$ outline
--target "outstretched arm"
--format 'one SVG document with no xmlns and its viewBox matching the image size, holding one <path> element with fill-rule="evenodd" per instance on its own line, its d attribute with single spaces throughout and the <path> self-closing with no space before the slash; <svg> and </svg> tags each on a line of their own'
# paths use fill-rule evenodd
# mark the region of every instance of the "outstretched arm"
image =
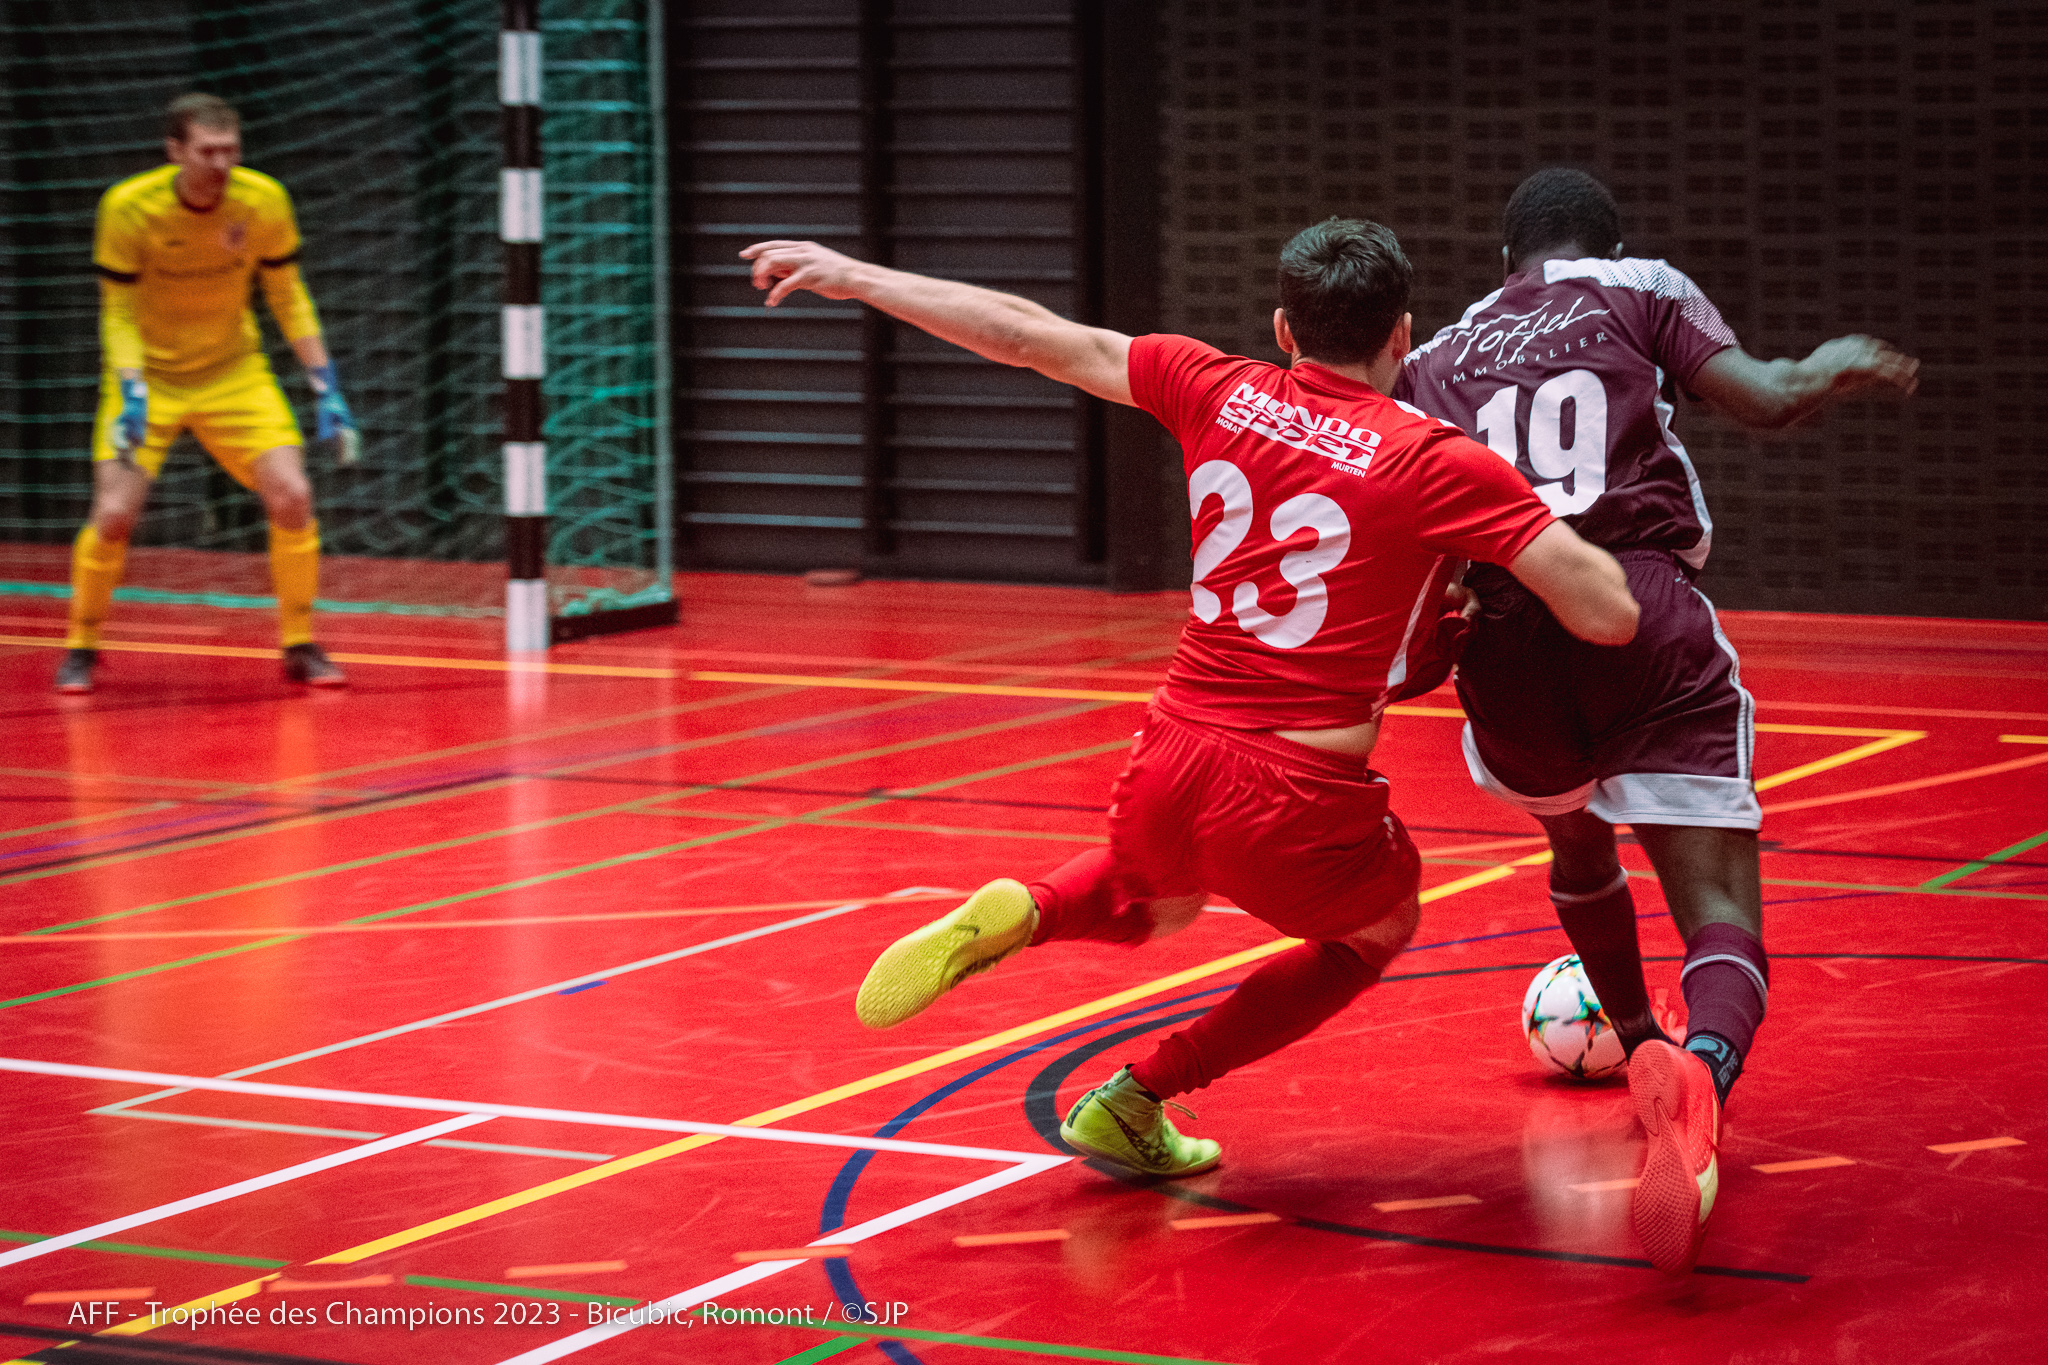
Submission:
<svg viewBox="0 0 2048 1365">
<path fill-rule="evenodd" d="M 958 282 L 940 280 L 861 262 L 811 242 L 779 240 L 752 245 L 738 254 L 753 263 L 754 287 L 769 290 L 766 305 L 773 308 L 794 290 L 805 289 L 830 299 L 857 299 L 933 335 L 999 363 L 1028 368 L 1107 400 L 1133 406 L 1128 376 L 1129 336 L 1076 323 L 1021 297 Z"/>
<path fill-rule="evenodd" d="M 1562 625 L 1574 635 L 1596 645 L 1615 646 L 1633 640 L 1641 611 L 1629 589 L 1622 567 L 1609 553 L 1581 539 L 1564 521 L 1553 521 L 1507 567 L 1510 573 L 1544 602 Z"/>
<path fill-rule="evenodd" d="M 1790 426 L 1842 398 L 1867 388 L 1888 387 L 1910 395 L 1917 387 L 1918 360 L 1902 354 L 1889 343 L 1865 335 L 1850 335 L 1827 341 L 1802 360 L 1760 361 L 1734 346 L 1713 355 L 1694 375 L 1688 387 L 1725 415 L 1746 426 L 1769 429 Z"/>
</svg>

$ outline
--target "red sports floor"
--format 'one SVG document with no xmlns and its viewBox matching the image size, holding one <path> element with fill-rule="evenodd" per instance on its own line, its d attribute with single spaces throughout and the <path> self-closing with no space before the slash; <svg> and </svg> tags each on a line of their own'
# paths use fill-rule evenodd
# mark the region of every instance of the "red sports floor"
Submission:
<svg viewBox="0 0 2048 1365">
<path fill-rule="evenodd" d="M 1230 987 L 1274 942 L 1262 924 L 1230 912 L 1141 950 L 1062 944 L 1019 957 L 892 1033 L 862 1031 L 850 1001 L 874 952 L 991 875 L 1030 875 L 1100 837 L 1104 793 L 1184 614 L 1184 598 L 920 583 L 812 589 L 791 578 L 688 576 L 682 627 L 557 648 L 543 672 L 507 672 L 491 624 L 329 619 L 325 640 L 354 676 L 346 693 L 313 696 L 279 682 L 262 613 L 123 605 L 93 697 L 50 694 L 62 603 L 10 599 L 0 620 L 0 946 L 5 1187 L 0 1196 L 0 1319 L 80 1340 L 0 1336 L 0 1354 L 123 1360 L 159 1341 L 225 1358 L 391 1362 L 989 1362 L 1032 1356 L 1099 1361 L 2016 1361 L 2048 1358 L 2048 1048 L 2037 1029 L 2048 954 L 2048 626 L 1730 613 L 1760 719 L 1773 1010 L 1730 1108 L 1721 1197 L 1698 1274 L 1666 1280 L 1635 1256 L 1625 1209 L 1640 1146 L 1620 1087 L 1575 1087 L 1537 1074 L 1515 1019 L 1528 976 L 1562 950 L 1529 822 L 1470 788 L 1448 692 L 1397 710 L 1377 759 L 1427 856 L 1424 928 L 1389 980 L 1312 1038 L 1193 1097 L 1226 1164 L 1182 1185 L 1122 1181 L 1057 1150 L 1056 1114 L 1082 1090 Z M 1654 986 L 1676 993 L 1676 941 L 1640 853 L 1630 849 Z M 849 1247 L 843 1257 L 754 1257 L 811 1244 Z"/>
</svg>

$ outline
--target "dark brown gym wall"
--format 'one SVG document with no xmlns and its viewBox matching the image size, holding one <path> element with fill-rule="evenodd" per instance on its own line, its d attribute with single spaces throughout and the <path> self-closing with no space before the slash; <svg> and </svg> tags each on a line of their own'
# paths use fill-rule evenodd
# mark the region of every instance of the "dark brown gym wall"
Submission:
<svg viewBox="0 0 2048 1365">
<path fill-rule="evenodd" d="M 1376 217 L 1397 228 L 1418 266 L 1417 328 L 1425 336 L 1499 282 L 1499 210 L 1521 177 L 1542 165 L 1574 164 L 1602 176 L 1622 199 L 1629 252 L 1667 258 L 1701 282 L 1755 355 L 1794 356 L 1843 331 L 1891 338 L 1926 362 L 1917 399 L 1855 402 L 1802 429 L 1755 437 L 1687 404 L 1677 420 L 1718 524 L 1704 588 L 1726 607 L 2048 618 L 2048 465 L 2033 436 L 2048 428 L 2048 8 L 1990 3 L 1714 3 L 1332 0 L 1047 0 L 1008 12 L 970 0 L 695 0 L 672 23 L 680 519 L 686 564 L 783 570 L 845 564 L 884 574 L 1165 588 L 1186 582 L 1187 544 L 1178 458 L 1149 418 L 971 358 L 851 307 L 809 299 L 764 318 L 732 252 L 757 235 L 807 235 L 896 264 L 1009 289 L 1126 331 L 1179 330 L 1271 359 L 1272 260 L 1287 234 L 1332 212 Z"/>
<path fill-rule="evenodd" d="M 1714 553 L 1700 586 L 1724 607 L 2048 619 L 2048 389 L 2048 9 L 2037 3 L 1668 3 L 1472 0 L 1427 4 L 1334 0 L 1168 0 L 1163 5 L 1164 327 L 1271 359 L 1272 260 L 1289 233 L 1330 213 L 1374 217 L 1396 228 L 1417 265 L 1416 335 L 1427 336 L 1501 281 L 1499 212 L 1518 181 L 1542 165 L 1575 165 L 1603 177 L 1622 201 L 1628 253 L 1669 259 L 1703 285 L 1754 355 L 1798 356 L 1834 334 L 1862 331 L 1890 338 L 1925 362 L 1916 399 L 1848 404 L 1806 428 L 1754 437 L 1693 406 L 1677 417 L 1716 521 Z"/>
<path fill-rule="evenodd" d="M 1186 582 L 1185 517 L 1174 510 L 1179 462 L 1150 418 L 1119 412 L 1029 372 L 990 364 L 859 306 L 802 294 L 766 312 L 735 253 L 752 240 L 810 238 L 870 260 L 1019 293 L 1068 316 L 1142 332 L 1158 326 L 1157 30 L 1151 5 L 1033 0 L 1008 8 L 967 0 L 702 0 L 669 9 L 680 563 L 702 567 L 780 571 L 855 566 L 872 575 L 1156 587 Z"/>
</svg>

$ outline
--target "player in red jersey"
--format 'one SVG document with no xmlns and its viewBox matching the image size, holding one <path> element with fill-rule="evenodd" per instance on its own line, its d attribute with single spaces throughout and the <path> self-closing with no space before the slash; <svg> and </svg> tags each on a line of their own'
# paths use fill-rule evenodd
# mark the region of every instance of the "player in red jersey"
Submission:
<svg viewBox="0 0 2048 1365">
<path fill-rule="evenodd" d="M 1134 943 L 1187 926 L 1214 891 L 1287 934 L 1308 940 L 1255 970 L 1226 1001 L 1076 1103 L 1061 1131 L 1072 1145 L 1151 1175 L 1192 1175 L 1217 1163 L 1218 1144 L 1178 1134 L 1161 1104 L 1306 1035 L 1369 986 L 1406 944 L 1418 920 L 1418 853 L 1387 804 L 1387 781 L 1367 766 L 1383 709 L 1426 660 L 1448 582 L 1462 559 L 1501 561 L 1582 637 L 1616 644 L 1631 638 L 1637 614 L 1617 564 L 1554 519 L 1512 470 L 1450 427 L 1386 397 L 1409 345 L 1409 265 L 1390 232 L 1376 224 L 1334 219 L 1301 232 L 1282 252 L 1276 338 L 1292 369 L 1232 356 L 1184 336 L 1128 336 L 1076 324 L 1015 296 L 866 265 L 811 243 L 771 241 L 744 250 L 771 307 L 796 289 L 863 301 L 945 340 L 1156 415 L 1183 444 L 1195 543 L 1192 617 L 1111 799 L 1109 847 L 1088 851 L 1029 885 L 1003 878 L 882 953 L 859 992 L 857 1014 L 873 1028 L 901 1023 L 968 976 L 1025 947 L 1068 938 Z"/>
<path fill-rule="evenodd" d="M 1458 668 L 1468 766 L 1479 787 L 1537 818 L 1552 846 L 1551 894 L 1564 927 L 1630 1056 L 1630 1088 L 1651 1143 L 1633 1207 L 1638 1234 L 1659 1267 L 1684 1271 L 1694 1263 L 1716 1190 L 1718 1115 L 1766 1010 L 1769 967 L 1763 947 L 1757 833 L 1762 819 L 1751 778 L 1752 702 L 1710 602 L 1691 585 L 1707 558 L 1713 528 L 1697 476 L 1670 422 L 1677 387 L 1752 427 L 1787 426 L 1840 397 L 1875 387 L 1912 392 L 1918 363 L 1868 336 L 1839 337 L 1798 362 L 1753 360 L 1697 285 L 1664 261 L 1623 258 L 1618 207 L 1604 186 L 1584 172 L 1556 169 L 1535 173 L 1513 195 L 1504 214 L 1506 282 L 1409 356 L 1395 393 L 1481 439 L 1587 540 L 1615 553 L 1642 608 L 1641 627 L 1627 648 L 1586 647 L 1494 562 L 1476 564 L 1466 578 L 1483 605 Z M 1681 1051 L 1654 1022 L 1643 977 L 1633 902 L 1616 853 L 1615 824 L 1628 822 L 1650 859 L 1687 950 L 1681 981 L 1690 1017 Z"/>
</svg>

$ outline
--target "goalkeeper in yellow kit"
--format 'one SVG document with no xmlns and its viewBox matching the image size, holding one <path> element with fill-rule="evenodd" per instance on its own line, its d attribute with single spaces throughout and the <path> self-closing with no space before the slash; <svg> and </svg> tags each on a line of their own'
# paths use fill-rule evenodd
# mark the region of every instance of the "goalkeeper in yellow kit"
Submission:
<svg viewBox="0 0 2048 1365">
<path fill-rule="evenodd" d="M 268 517 L 271 576 L 279 607 L 284 674 L 289 679 L 319 686 L 341 685 L 346 677 L 312 640 L 311 617 L 317 582 L 319 540 L 302 453 L 303 437 L 263 351 L 251 305 L 252 275 L 319 398 L 317 439 L 333 443 L 340 463 L 354 463 L 359 439 L 321 335 L 318 317 L 296 266 L 301 244 L 289 197 L 277 180 L 240 166 L 240 124 L 235 110 L 212 95 L 185 95 L 167 109 L 166 165 L 123 180 L 105 192 L 98 209 L 93 260 L 101 279 L 102 393 L 93 435 L 94 491 L 90 520 L 75 542 L 67 654 L 56 679 L 59 692 L 90 692 L 102 623 L 122 573 L 128 541 L 172 441 L 188 428 L 225 471 L 260 497 Z"/>
</svg>

